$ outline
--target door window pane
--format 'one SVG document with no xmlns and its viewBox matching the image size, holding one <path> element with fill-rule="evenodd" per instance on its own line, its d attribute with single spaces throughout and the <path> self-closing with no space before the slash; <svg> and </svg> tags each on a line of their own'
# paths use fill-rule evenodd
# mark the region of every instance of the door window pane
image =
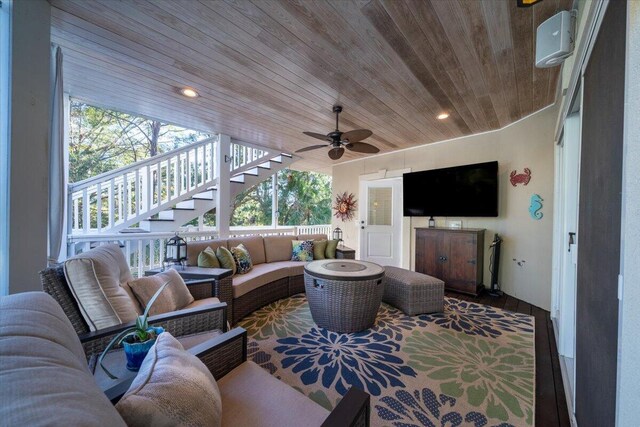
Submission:
<svg viewBox="0 0 640 427">
<path fill-rule="evenodd" d="M 368 225 L 385 225 L 390 226 L 392 223 L 392 188 L 388 187 L 379 187 L 377 188 L 369 188 L 368 193 Z"/>
</svg>

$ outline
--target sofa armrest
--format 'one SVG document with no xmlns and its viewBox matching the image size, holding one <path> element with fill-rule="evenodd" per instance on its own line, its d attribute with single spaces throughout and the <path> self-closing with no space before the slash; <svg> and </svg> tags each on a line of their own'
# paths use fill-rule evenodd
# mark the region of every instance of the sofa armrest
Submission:
<svg viewBox="0 0 640 427">
<path fill-rule="evenodd" d="M 219 303 L 206 307 L 202 307 L 180 310 L 149 317 L 149 324 L 162 327 L 173 335 L 177 337 L 215 330 L 225 332 L 227 329 L 226 310 L 227 306 L 225 303 Z M 122 331 L 128 328 L 135 326 L 135 321 L 106 328 L 79 336 L 82 345 L 88 360 L 94 358 L 104 351 L 109 342 Z"/>
<path fill-rule="evenodd" d="M 187 351 L 200 359 L 210 370 L 217 381 L 233 369 L 246 361 L 247 353 L 247 332 L 242 328 L 237 327 L 230 331 L 208 340 L 187 350 Z M 135 376 L 122 380 L 103 392 L 113 404 L 117 403 L 130 387 L 135 377 Z"/>
<path fill-rule="evenodd" d="M 243 328 L 237 327 L 229 331 L 191 348 L 188 351 L 198 357 L 209 369 L 216 380 L 219 380 L 235 368 L 243 363 L 247 360 L 247 331 Z"/>
<path fill-rule="evenodd" d="M 322 425 L 322 427 L 368 427 L 370 424 L 370 395 L 367 393 L 353 386 L 349 390 L 338 404 L 329 415 Z"/>
</svg>

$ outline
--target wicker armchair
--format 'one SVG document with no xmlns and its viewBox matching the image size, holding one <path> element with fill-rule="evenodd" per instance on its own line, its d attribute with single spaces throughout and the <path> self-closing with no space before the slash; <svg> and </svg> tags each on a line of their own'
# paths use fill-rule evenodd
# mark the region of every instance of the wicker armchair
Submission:
<svg viewBox="0 0 640 427">
<path fill-rule="evenodd" d="M 196 356 L 208 367 L 215 379 L 219 381 L 227 374 L 247 361 L 247 332 L 240 326 L 228 332 L 189 349 L 188 351 Z M 368 427 L 370 423 L 370 398 L 369 394 L 359 389 L 352 387 L 324 421 L 321 427 Z M 133 377 L 122 381 L 104 392 L 115 405 L 130 387 Z M 287 411 L 287 402 L 282 402 L 282 410 Z M 246 404 L 251 405 L 252 401 Z"/>
<path fill-rule="evenodd" d="M 133 322 L 108 328 L 93 332 L 90 331 L 67 284 L 62 265 L 41 270 L 40 275 L 43 290 L 55 299 L 71 322 L 76 332 L 79 336 L 88 360 L 91 365 L 110 341 L 124 328 L 133 326 Z M 227 331 L 227 303 L 219 303 L 200 308 L 195 308 L 157 315 L 149 318 L 149 323 L 155 326 L 161 326 L 173 335 L 178 337 L 212 331 L 218 331 L 222 333 Z M 195 300 L 211 297 L 214 293 L 211 282 L 203 283 L 196 282 L 187 284 Z"/>
</svg>

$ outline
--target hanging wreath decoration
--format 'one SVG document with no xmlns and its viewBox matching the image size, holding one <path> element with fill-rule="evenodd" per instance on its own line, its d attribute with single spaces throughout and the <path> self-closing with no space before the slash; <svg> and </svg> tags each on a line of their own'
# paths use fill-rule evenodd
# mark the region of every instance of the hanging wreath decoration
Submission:
<svg viewBox="0 0 640 427">
<path fill-rule="evenodd" d="M 337 218 L 342 220 L 343 222 L 353 220 L 357 206 L 357 202 L 353 193 L 347 194 L 349 193 L 345 192 L 344 193 L 337 195 L 335 200 L 336 204 L 333 208 L 335 211 L 334 216 Z"/>
</svg>

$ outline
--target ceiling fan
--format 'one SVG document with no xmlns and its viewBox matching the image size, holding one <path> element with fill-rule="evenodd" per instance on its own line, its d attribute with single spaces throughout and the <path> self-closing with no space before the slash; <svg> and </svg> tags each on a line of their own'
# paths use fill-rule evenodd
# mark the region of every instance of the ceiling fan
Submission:
<svg viewBox="0 0 640 427">
<path fill-rule="evenodd" d="M 328 141 L 328 144 L 315 145 L 297 150 L 296 153 L 304 152 L 320 148 L 331 147 L 327 155 L 333 160 L 337 160 L 341 158 L 344 153 L 345 148 L 351 151 L 362 153 L 377 153 L 381 150 L 370 144 L 361 141 L 372 135 L 372 131 L 365 129 L 359 129 L 346 132 L 341 132 L 338 127 L 339 115 L 342 111 L 342 106 L 337 105 L 333 107 L 333 111 L 336 115 L 336 129 L 326 135 L 312 132 L 302 132 L 306 135 L 323 140 Z"/>
</svg>

